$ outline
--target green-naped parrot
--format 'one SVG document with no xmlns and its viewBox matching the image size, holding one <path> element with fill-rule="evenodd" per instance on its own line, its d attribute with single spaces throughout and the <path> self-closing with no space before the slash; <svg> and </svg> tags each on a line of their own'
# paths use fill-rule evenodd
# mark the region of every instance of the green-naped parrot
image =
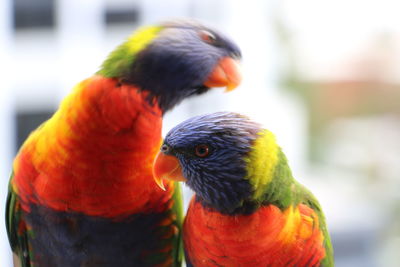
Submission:
<svg viewBox="0 0 400 267">
<path fill-rule="evenodd" d="M 14 161 L 8 196 L 6 220 L 10 244 L 14 253 L 14 261 L 17 266 L 51 267 L 106 266 L 115 267 L 138 266 L 181 266 L 180 235 L 182 215 L 180 189 L 174 182 L 167 183 L 165 192 L 155 184 L 152 175 L 152 164 L 161 142 L 162 116 L 187 97 L 204 93 L 211 87 L 226 87 L 229 91 L 240 83 L 240 70 L 237 63 L 241 56 L 239 48 L 225 36 L 196 22 L 184 20 L 167 22 L 159 25 L 141 28 L 112 52 L 95 75 L 79 83 L 63 101 L 53 116 L 32 133 L 24 143 Z"/>
<path fill-rule="evenodd" d="M 168 133 L 153 166 L 154 179 L 163 188 L 163 180 L 183 181 L 196 193 L 190 203 L 183 227 L 183 239 L 187 265 L 198 267 L 267 267 L 333 267 L 333 251 L 323 212 L 317 200 L 312 193 L 294 179 L 285 156 L 281 149 L 277 144 L 273 134 L 248 118 L 236 113 L 220 112 L 212 114 L 194 117 L 178 125 Z"/>
</svg>

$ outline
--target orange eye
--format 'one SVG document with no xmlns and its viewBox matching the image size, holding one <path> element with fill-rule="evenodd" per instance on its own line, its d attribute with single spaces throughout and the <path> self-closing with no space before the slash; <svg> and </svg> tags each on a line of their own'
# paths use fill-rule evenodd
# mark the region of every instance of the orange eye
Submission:
<svg viewBox="0 0 400 267">
<path fill-rule="evenodd" d="M 209 152 L 209 147 L 207 145 L 201 144 L 202 145 L 197 145 L 195 148 L 195 155 L 199 157 L 203 158 L 207 156 L 208 156 Z"/>
<path fill-rule="evenodd" d="M 213 44 L 216 40 L 216 39 L 215 35 L 208 31 L 203 30 L 202 29 L 199 33 L 200 38 L 204 41 L 210 44 Z"/>
</svg>

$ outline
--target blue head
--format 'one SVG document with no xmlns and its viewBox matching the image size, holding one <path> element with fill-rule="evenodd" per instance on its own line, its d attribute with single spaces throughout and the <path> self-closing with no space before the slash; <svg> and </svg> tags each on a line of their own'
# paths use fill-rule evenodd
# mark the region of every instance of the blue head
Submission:
<svg viewBox="0 0 400 267">
<path fill-rule="evenodd" d="M 166 136 L 160 154 L 170 156 L 178 160 L 183 178 L 178 180 L 185 180 L 187 185 L 195 192 L 199 200 L 205 205 L 227 214 L 252 212 L 253 207 L 250 200 L 253 193 L 253 188 L 249 181 L 245 178 L 247 174 L 245 158 L 248 154 L 261 129 L 260 125 L 239 114 L 226 112 L 220 112 L 212 114 L 194 117 L 174 127 Z M 178 175 L 180 173 L 161 170 L 161 174 L 166 172 L 170 175 Z M 159 169 L 159 165 L 154 167 Z"/>
<path fill-rule="evenodd" d="M 205 92 L 211 87 L 228 86 L 235 87 L 240 81 L 239 73 L 232 61 L 221 65 L 221 60 L 229 58 L 235 60 L 240 59 L 241 53 L 238 47 L 231 41 L 223 35 L 194 21 L 185 20 L 164 23 L 160 25 L 145 28 L 136 32 L 124 43 L 111 53 L 108 59 L 104 62 L 99 74 L 109 77 L 118 78 L 120 82 L 132 84 L 141 89 L 149 92 L 149 102 L 156 100 L 163 111 L 167 111 L 187 97 Z M 219 77 L 214 76 L 219 66 L 225 74 Z"/>
</svg>

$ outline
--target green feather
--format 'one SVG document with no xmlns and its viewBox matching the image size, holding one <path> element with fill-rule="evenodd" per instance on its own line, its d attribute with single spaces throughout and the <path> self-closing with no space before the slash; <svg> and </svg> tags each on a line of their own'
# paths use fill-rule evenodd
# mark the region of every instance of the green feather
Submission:
<svg viewBox="0 0 400 267">
<path fill-rule="evenodd" d="M 162 27 L 151 26 L 142 28 L 133 33 L 127 40 L 110 53 L 108 57 L 103 63 L 100 70 L 96 73 L 109 78 L 118 78 L 124 76 L 134 61 L 137 54 L 145 48 L 146 48 L 149 43 L 155 39 Z"/>
<path fill-rule="evenodd" d="M 324 236 L 324 245 L 326 252 L 326 256 L 321 263 L 321 267 L 329 267 L 334 266 L 333 249 L 329 233 L 326 224 L 326 220 L 324 214 L 320 205 L 318 201 L 312 193 L 306 188 L 300 184 L 297 183 L 299 191 L 301 202 L 305 204 L 314 210 L 317 214 L 319 218 L 320 224 L 320 228 Z"/>
<path fill-rule="evenodd" d="M 326 252 L 326 256 L 322 262 L 322 267 L 329 267 L 334 266 L 333 259 L 333 250 L 328 230 L 327 230 L 325 217 L 318 201 L 310 191 L 294 179 L 286 157 L 279 146 L 276 143 L 275 138 L 271 132 L 264 130 L 259 133 L 260 135 L 254 143 L 251 152 L 246 160 L 248 174 L 246 178 L 253 185 L 253 200 L 260 205 L 274 205 L 280 208 L 282 211 L 291 206 L 296 206 L 301 203 L 310 207 L 319 216 L 320 228 L 324 236 L 324 244 Z"/>
<path fill-rule="evenodd" d="M 179 230 L 178 235 L 174 237 L 173 253 L 174 263 L 173 267 L 180 267 L 182 263 L 183 257 L 183 246 L 182 235 L 183 213 L 183 203 L 182 192 L 180 183 L 176 182 L 175 183 L 175 190 L 173 196 L 174 205 L 173 205 L 172 209 L 172 213 L 176 215 L 176 218 L 175 225 Z"/>
<path fill-rule="evenodd" d="M 18 257 L 22 267 L 29 267 L 32 265 L 30 264 L 31 252 L 29 251 L 28 236 L 28 231 L 22 231 L 24 232 L 19 231 L 19 224 L 24 223 L 21 216 L 22 214 L 20 204 L 17 195 L 13 189 L 11 184 L 14 174 L 12 173 L 11 175 L 6 205 L 6 228 L 8 237 L 12 250 Z"/>
</svg>

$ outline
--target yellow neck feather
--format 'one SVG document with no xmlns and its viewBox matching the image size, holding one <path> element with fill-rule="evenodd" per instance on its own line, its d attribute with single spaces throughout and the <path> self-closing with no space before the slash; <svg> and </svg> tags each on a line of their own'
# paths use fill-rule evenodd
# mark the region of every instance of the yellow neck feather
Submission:
<svg viewBox="0 0 400 267">
<path fill-rule="evenodd" d="M 275 137 L 269 130 L 263 130 L 259 133 L 259 137 L 255 141 L 251 151 L 245 159 L 247 166 L 247 178 L 255 190 L 254 195 L 254 199 L 260 199 L 265 190 L 267 184 L 269 184 L 273 178 L 275 167 L 279 159 L 278 155 L 279 147 L 276 142 Z"/>
<path fill-rule="evenodd" d="M 149 27 L 144 27 L 139 29 L 133 34 L 129 37 L 126 44 L 129 50 L 130 55 L 131 54 L 136 54 L 147 46 L 157 35 L 162 28 L 163 27 L 155 26 L 147 26 Z"/>
</svg>

